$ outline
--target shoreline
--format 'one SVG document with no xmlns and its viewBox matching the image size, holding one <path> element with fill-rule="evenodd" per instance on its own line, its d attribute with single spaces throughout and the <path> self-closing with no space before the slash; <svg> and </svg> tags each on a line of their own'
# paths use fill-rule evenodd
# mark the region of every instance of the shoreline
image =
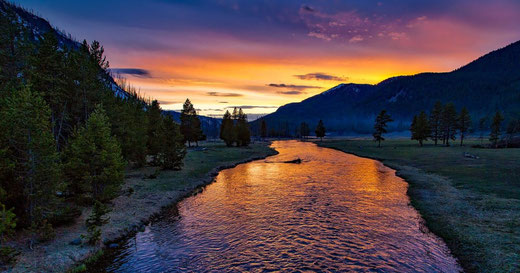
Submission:
<svg viewBox="0 0 520 273">
<path fill-rule="evenodd" d="M 71 245 L 70 242 L 86 232 L 84 220 L 90 213 L 90 209 L 84 210 L 82 214 L 73 225 L 56 228 L 57 237 L 50 242 L 39 245 L 32 251 L 23 250 L 12 267 L 8 268 L 3 272 L 72 272 L 90 262 L 89 258 L 97 256 L 104 249 L 110 248 L 110 244 L 117 244 L 121 241 L 133 236 L 151 222 L 158 218 L 163 211 L 195 193 L 203 187 L 212 183 L 220 171 L 253 161 L 263 159 L 279 153 L 270 147 L 270 142 L 250 145 L 254 148 L 213 148 L 214 150 L 223 149 L 217 152 L 231 152 L 235 153 L 231 159 L 224 158 L 223 161 L 197 177 L 191 177 L 193 181 L 175 181 L 175 171 L 162 171 L 157 179 L 147 179 L 141 178 L 155 168 L 148 167 L 126 172 L 124 190 L 138 188 L 131 196 L 122 195 L 114 199 L 112 203 L 112 210 L 109 214 L 110 222 L 102 227 L 102 242 L 95 246 L 81 245 Z M 157 189 L 151 193 L 146 183 L 162 180 L 168 180 L 172 182 L 184 183 L 181 188 L 175 189 L 180 185 L 168 183 L 172 188 L 163 190 L 164 184 L 159 184 Z M 194 169 L 190 170 L 187 168 L 195 166 L 184 166 L 189 177 Z M 196 158 L 193 162 L 198 162 L 200 158 Z M 199 153 L 199 151 L 191 151 L 191 153 Z M 139 216 L 135 215 L 139 210 Z"/>
</svg>

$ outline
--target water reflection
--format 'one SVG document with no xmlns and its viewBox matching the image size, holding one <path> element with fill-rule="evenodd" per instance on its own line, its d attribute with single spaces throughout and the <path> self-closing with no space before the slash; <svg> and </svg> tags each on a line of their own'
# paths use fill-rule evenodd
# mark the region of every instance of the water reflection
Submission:
<svg viewBox="0 0 520 273">
<path fill-rule="evenodd" d="M 405 272 L 455 272 L 459 270 L 455 261 L 447 252 L 446 246 L 433 235 L 421 232 L 419 214 L 408 205 L 409 200 L 406 194 L 407 184 L 395 175 L 394 171 L 375 161 L 346 154 L 330 149 L 318 148 L 314 144 L 291 141 L 283 141 L 272 144 L 281 154 L 263 160 L 241 165 L 221 172 L 214 183 L 208 186 L 202 193 L 182 201 L 168 213 L 164 219 L 154 223 L 119 249 L 108 254 L 95 270 L 118 272 L 223 272 L 307 271 L 342 272 L 348 271 Z M 304 161 L 300 164 L 281 163 L 298 157 Z"/>
</svg>

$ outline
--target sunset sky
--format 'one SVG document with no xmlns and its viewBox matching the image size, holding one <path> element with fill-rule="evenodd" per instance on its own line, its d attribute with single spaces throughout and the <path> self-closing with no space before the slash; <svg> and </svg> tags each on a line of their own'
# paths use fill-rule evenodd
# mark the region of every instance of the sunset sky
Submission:
<svg viewBox="0 0 520 273">
<path fill-rule="evenodd" d="M 190 98 L 202 114 L 222 114 L 227 107 L 244 106 L 246 113 L 269 113 L 285 103 L 300 101 L 343 82 L 375 83 L 392 76 L 429 71 L 450 71 L 488 52 L 520 39 L 520 0 L 442 0 L 428 1 L 406 0 L 311 1 L 249 0 L 180 1 L 160 0 L 144 1 L 132 0 L 122 1 L 18 0 L 14 1 L 44 17 L 59 29 L 64 29 L 77 39 L 99 40 L 104 46 L 112 69 L 125 77 L 145 94 L 160 101 L 163 108 L 179 110 L 185 98 Z"/>
</svg>

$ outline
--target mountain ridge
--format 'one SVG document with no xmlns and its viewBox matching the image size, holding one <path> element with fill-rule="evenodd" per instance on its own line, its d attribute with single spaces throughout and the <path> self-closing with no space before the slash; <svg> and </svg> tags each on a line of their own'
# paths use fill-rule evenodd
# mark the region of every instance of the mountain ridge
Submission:
<svg viewBox="0 0 520 273">
<path fill-rule="evenodd" d="M 458 109 L 464 106 L 468 107 L 474 122 L 483 117 L 490 117 L 497 110 L 505 112 L 506 118 L 520 115 L 520 40 L 488 53 L 461 67 L 449 72 L 425 72 L 407 76 L 397 76 L 386 79 L 374 85 L 368 84 L 344 83 L 297 103 L 292 103 L 282 106 L 273 113 L 262 117 L 272 129 L 291 134 L 296 130 L 301 122 L 307 122 L 313 126 L 322 118 L 328 131 L 338 135 L 356 133 L 365 134 L 371 132 L 374 117 L 380 110 L 385 109 L 396 119 L 389 127 L 390 131 L 407 131 L 412 117 L 422 110 L 430 110 L 437 99 L 443 103 L 454 102 Z M 258 131 L 259 121 L 254 121 L 251 125 Z"/>
</svg>

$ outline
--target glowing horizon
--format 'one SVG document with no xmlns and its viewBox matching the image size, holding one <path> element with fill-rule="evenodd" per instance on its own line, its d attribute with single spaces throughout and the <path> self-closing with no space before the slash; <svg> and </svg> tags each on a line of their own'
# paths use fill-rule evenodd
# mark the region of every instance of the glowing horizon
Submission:
<svg viewBox="0 0 520 273">
<path fill-rule="evenodd" d="M 346 3 L 334 1 L 286 1 L 282 2 L 222 0 L 218 1 L 178 1 L 156 0 L 143 4 L 137 0 L 126 1 L 122 4 L 112 1 L 99 1 L 78 2 L 60 0 L 43 2 L 35 0 L 16 1 L 27 8 L 36 10 L 60 29 L 64 29 L 80 39 L 98 40 L 103 44 L 112 69 L 122 75 L 145 95 L 158 100 L 164 109 L 179 110 L 186 97 L 190 99 L 202 115 L 221 115 L 232 106 L 244 106 L 247 114 L 270 113 L 283 104 L 300 101 L 341 83 L 377 83 L 392 76 L 416 74 L 422 72 L 446 72 L 460 67 L 486 53 L 518 40 L 520 36 L 520 3 L 510 0 L 487 1 L 479 0 L 437 1 L 417 3 L 411 0 L 350 1 Z"/>
</svg>

